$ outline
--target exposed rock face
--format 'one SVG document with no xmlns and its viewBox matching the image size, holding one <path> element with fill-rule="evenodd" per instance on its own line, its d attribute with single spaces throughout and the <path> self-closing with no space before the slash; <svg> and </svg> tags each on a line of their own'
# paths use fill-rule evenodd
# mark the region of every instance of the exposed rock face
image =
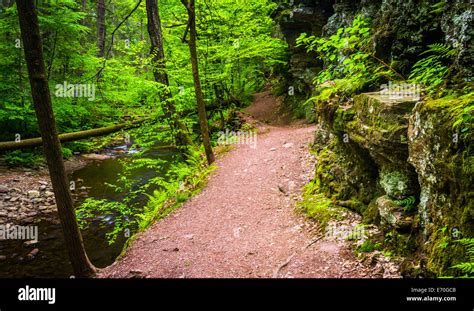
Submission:
<svg viewBox="0 0 474 311">
<path fill-rule="evenodd" d="M 365 212 L 365 208 L 370 202 L 376 189 L 376 183 L 377 173 L 375 167 L 372 163 L 369 155 L 356 145 L 344 142 L 340 137 L 330 133 L 324 148 L 318 151 L 315 178 L 319 188 L 322 191 L 329 197 L 339 202 L 343 205 L 361 213 Z"/>
<path fill-rule="evenodd" d="M 275 17 L 278 22 L 279 28 L 279 32 L 285 39 L 288 43 L 289 47 L 291 53 L 288 60 L 289 67 L 282 70 L 281 74 L 285 76 L 281 82 L 282 94 L 286 94 L 290 86 L 295 93 L 287 97 L 289 102 L 304 100 L 312 91 L 312 80 L 317 73 L 321 70 L 322 65 L 317 59 L 316 54 L 307 54 L 304 47 L 296 47 L 296 39 L 303 33 L 320 36 L 323 32 L 323 28 L 327 23 L 329 17 L 334 13 L 332 5 L 334 1 L 304 0 L 300 1 L 296 0 L 291 4 L 286 1 L 276 1 L 279 5 Z"/>
<path fill-rule="evenodd" d="M 419 194 L 419 189 L 416 172 L 408 162 L 409 150 L 407 137 L 409 116 L 415 104 L 413 100 L 399 99 L 394 99 L 374 93 L 369 93 L 356 96 L 353 102 L 341 106 L 335 102 L 324 103 L 318 106 L 319 121 L 326 130 L 339 137 L 339 144 L 331 143 L 325 149 L 325 154 L 336 153 L 331 159 L 326 159 L 334 165 L 336 162 L 340 168 L 339 178 L 334 183 L 340 186 L 352 183 L 354 190 L 347 192 L 347 187 L 341 188 L 341 193 L 337 196 L 344 200 L 354 198 L 367 205 L 373 200 L 377 202 L 376 198 L 385 194 L 389 199 L 400 200 Z M 320 181 L 323 186 L 329 182 L 326 178 Z M 322 164 L 318 163 L 317 173 Z M 327 175 L 316 174 L 320 177 Z M 343 160 L 335 161 L 339 157 Z M 365 182 L 361 182 L 361 177 Z M 331 163 L 325 165 L 331 166 Z M 362 195 L 367 190 L 366 194 Z"/>
<path fill-rule="evenodd" d="M 366 93 L 355 97 L 353 101 L 333 98 L 316 106 L 314 113 L 321 128 L 316 137 L 317 166 L 315 180 L 323 193 L 337 203 L 360 212 L 367 220 L 381 223 L 387 232 L 397 235 L 399 245 L 415 244 L 420 262 L 413 265 L 427 274 L 439 275 L 453 273 L 449 268 L 459 259 L 460 247 L 444 245 L 453 231 L 474 237 L 474 207 L 472 187 L 474 160 L 472 153 L 472 136 L 462 135 L 453 130 L 453 125 L 459 114 L 473 99 L 455 100 L 450 103 L 435 102 L 421 103 L 409 98 L 390 99 L 377 93 Z M 291 102 L 302 101 L 310 97 L 314 88 L 311 80 L 322 67 L 315 54 L 307 54 L 304 49 L 295 47 L 295 39 L 301 34 L 330 36 L 340 28 L 351 25 L 354 18 L 358 15 L 372 19 L 373 43 L 378 58 L 394 61 L 398 72 L 406 76 L 429 44 L 446 43 L 459 51 L 449 80 L 461 86 L 474 80 L 474 7 L 468 1 L 456 0 L 441 2 L 437 0 L 418 1 L 414 0 L 302 0 L 293 0 L 290 4 L 279 1 L 278 19 L 281 32 L 289 43 L 291 54 L 286 79 L 299 95 L 286 98 Z"/>
<path fill-rule="evenodd" d="M 452 126 L 454 122 L 467 104 L 474 102 L 473 96 L 466 99 L 441 100 L 420 103 L 416 106 L 410 120 L 410 125 L 408 133 L 410 154 L 409 161 L 415 167 L 421 188 L 420 201 L 418 208 L 424 241 L 426 241 L 425 250 L 428 254 L 428 269 L 439 274 L 443 272 L 459 254 L 459 249 L 455 247 L 448 249 L 441 247 L 441 240 L 447 237 L 454 238 L 458 235 L 469 237 L 474 236 L 474 200 L 473 191 L 474 155 L 472 151 L 472 133 L 462 134 Z"/>
<path fill-rule="evenodd" d="M 319 36 L 323 35 L 328 36 L 334 34 L 339 28 L 351 25 L 355 16 L 360 15 L 373 21 L 374 36 L 373 43 L 379 57 L 383 59 L 391 59 L 397 63 L 397 70 L 403 74 L 407 74 L 420 54 L 427 49 L 427 45 L 435 43 L 448 43 L 453 47 L 459 48 L 457 60 L 460 81 L 474 81 L 474 10 L 469 1 L 461 0 L 446 1 L 441 8 L 435 5 L 441 2 L 437 0 L 430 0 L 421 2 L 414 0 L 300 0 L 288 1 L 275 0 L 279 5 L 276 18 L 279 23 L 280 30 L 288 42 L 291 52 L 291 65 L 290 72 L 295 84 L 299 82 L 308 83 L 309 77 L 314 76 L 321 65 L 316 60 L 316 55 L 307 56 L 303 48 L 295 48 L 295 39 L 302 33 Z M 309 82 L 310 88 L 298 88 L 309 95 L 312 89 Z"/>
<path fill-rule="evenodd" d="M 408 231 L 411 229 L 413 222 L 413 217 L 406 214 L 402 207 L 397 205 L 387 196 L 382 196 L 375 200 L 380 214 L 381 220 L 381 225 L 387 225 L 400 231 Z"/>
<path fill-rule="evenodd" d="M 323 130 L 317 133 L 316 145 L 325 145 L 318 150 L 315 179 L 321 191 L 340 205 L 354 209 L 371 221 L 377 220 L 387 232 L 394 231 L 403 244 L 417 241 L 419 253 L 428 274 L 439 275 L 447 273 L 456 260 L 462 259 L 460 249 L 455 246 L 448 250 L 441 248 L 454 231 L 467 236 L 474 236 L 474 199 L 472 192 L 474 165 L 474 155 L 469 150 L 472 138 L 468 132 L 460 135 L 453 125 L 467 105 L 474 102 L 473 96 L 446 101 L 418 102 L 402 98 L 395 100 L 372 93 L 357 95 L 353 102 L 339 103 L 333 100 L 318 106 L 317 113 Z"/>
</svg>

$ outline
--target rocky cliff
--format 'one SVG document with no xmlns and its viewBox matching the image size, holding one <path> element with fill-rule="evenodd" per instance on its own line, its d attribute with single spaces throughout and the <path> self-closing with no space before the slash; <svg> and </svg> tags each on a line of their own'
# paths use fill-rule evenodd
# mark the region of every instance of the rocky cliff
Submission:
<svg viewBox="0 0 474 311">
<path fill-rule="evenodd" d="M 463 259 L 463 249 L 454 241 L 462 237 L 474 237 L 474 195 L 473 188 L 474 156 L 470 126 L 456 126 L 466 113 L 472 113 L 474 96 L 454 97 L 428 101 L 401 96 L 396 98 L 376 92 L 354 95 L 352 99 L 336 98 L 317 103 L 312 113 L 321 130 L 316 133 L 315 146 L 317 159 L 315 179 L 320 191 L 338 205 L 352 209 L 363 215 L 366 221 L 379 224 L 385 231 L 384 243 L 398 254 L 407 257 L 403 273 L 407 276 L 436 276 L 453 274 L 450 267 Z M 389 0 L 331 1 L 306 0 L 280 4 L 277 16 L 281 33 L 289 43 L 291 53 L 286 81 L 296 91 L 296 95 L 287 97 L 293 103 L 309 98 L 314 87 L 311 80 L 319 71 L 322 65 L 316 61 L 316 57 L 295 46 L 295 40 L 302 32 L 325 37 L 351 24 L 354 17 L 361 14 L 373 20 L 373 44 L 379 58 L 393 60 L 401 74 L 406 74 L 429 44 L 442 41 L 458 48 L 451 80 L 453 84 L 473 82 L 474 36 L 474 12 L 469 1 L 409 1 Z"/>
<path fill-rule="evenodd" d="M 467 0 L 452 0 L 448 1 L 430 0 L 331 0 L 295 0 L 287 1 L 275 0 L 279 5 L 275 18 L 279 24 L 281 33 L 289 44 L 291 50 L 290 71 L 292 79 L 290 83 L 309 83 L 317 68 L 321 65 L 316 62 L 314 57 L 305 53 L 304 49 L 295 47 L 295 40 L 303 32 L 313 35 L 320 35 L 329 36 L 335 33 L 339 28 L 349 26 L 357 15 L 372 19 L 374 28 L 373 44 L 378 56 L 383 59 L 390 59 L 397 63 L 397 70 L 403 74 L 407 74 L 409 70 L 422 52 L 426 50 L 427 45 L 440 42 L 445 42 L 459 49 L 455 62 L 459 73 L 459 79 L 474 79 L 474 5 Z"/>
</svg>

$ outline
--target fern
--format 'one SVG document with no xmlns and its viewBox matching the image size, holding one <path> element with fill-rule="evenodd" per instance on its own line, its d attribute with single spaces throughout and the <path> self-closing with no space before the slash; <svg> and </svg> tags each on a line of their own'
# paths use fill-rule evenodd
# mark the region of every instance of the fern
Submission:
<svg viewBox="0 0 474 311">
<path fill-rule="evenodd" d="M 395 200 L 394 202 L 397 206 L 401 206 L 404 207 L 404 210 L 407 214 L 407 212 L 411 212 L 414 209 L 415 205 L 416 199 L 414 196 L 410 196 L 410 197 L 400 200 Z"/>
<path fill-rule="evenodd" d="M 456 242 L 462 244 L 466 249 L 466 254 L 468 258 L 468 262 L 464 262 L 454 265 L 452 268 L 460 271 L 465 274 L 466 277 L 474 277 L 474 238 L 465 238 L 458 241 Z"/>
<path fill-rule="evenodd" d="M 316 52 L 319 58 L 324 64 L 324 69 L 314 78 L 313 82 L 316 86 L 316 95 L 308 100 L 305 104 L 313 102 L 325 102 L 336 95 L 342 98 L 362 90 L 366 85 L 375 85 L 380 78 L 399 79 L 406 80 L 393 67 L 376 56 L 371 41 L 372 36 L 370 20 L 365 19 L 361 16 L 357 16 L 354 20 L 351 26 L 339 29 L 336 33 L 327 38 L 323 37 L 308 36 L 304 32 L 296 40 L 297 46 L 304 46 L 307 52 Z"/>
<path fill-rule="evenodd" d="M 449 45 L 440 43 L 435 43 L 437 44 L 428 45 L 428 50 L 424 51 L 421 55 L 430 54 L 434 54 L 440 58 L 450 59 L 451 57 L 455 56 L 457 51 L 451 47 Z"/>
<path fill-rule="evenodd" d="M 439 43 L 428 46 L 428 50 L 424 51 L 421 55 L 430 55 L 418 61 L 413 67 L 409 79 L 411 82 L 424 85 L 428 92 L 432 93 L 443 83 L 448 72 L 449 68 L 446 64 L 456 55 L 457 51 L 448 45 Z"/>
<path fill-rule="evenodd" d="M 429 12 L 432 14 L 438 14 L 443 13 L 446 7 L 446 0 L 444 0 L 439 2 L 438 2 L 431 6 L 432 10 L 432 11 Z"/>
</svg>

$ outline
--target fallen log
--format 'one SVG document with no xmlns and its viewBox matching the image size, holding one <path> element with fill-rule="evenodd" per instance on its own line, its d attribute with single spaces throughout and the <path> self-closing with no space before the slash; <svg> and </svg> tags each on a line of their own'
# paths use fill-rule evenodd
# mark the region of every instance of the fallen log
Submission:
<svg viewBox="0 0 474 311">
<path fill-rule="evenodd" d="M 72 133 L 59 134 L 60 143 L 74 141 L 91 137 L 101 136 L 116 132 L 123 129 L 128 129 L 133 128 L 138 126 L 146 121 L 150 121 L 149 117 L 148 119 L 143 119 L 100 128 L 88 130 L 81 131 Z M 0 142 L 0 152 L 19 149 L 36 147 L 42 145 L 42 137 L 33 138 L 16 141 Z M 167 130 L 169 128 L 164 126 L 163 130 Z"/>
</svg>

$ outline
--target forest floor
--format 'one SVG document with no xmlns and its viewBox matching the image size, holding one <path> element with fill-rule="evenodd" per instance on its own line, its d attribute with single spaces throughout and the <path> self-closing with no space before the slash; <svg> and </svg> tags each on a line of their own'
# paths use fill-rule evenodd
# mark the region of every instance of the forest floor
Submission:
<svg viewBox="0 0 474 311">
<path fill-rule="evenodd" d="M 278 118 L 279 100 L 266 92 L 255 94 L 254 103 L 245 111 L 247 122 L 255 124 L 258 130 L 256 149 L 249 145 L 236 145 L 234 149 L 217 160 L 218 167 L 209 179 L 207 186 L 197 195 L 171 214 L 137 235 L 122 257 L 112 265 L 100 271 L 99 278 L 133 277 L 154 278 L 252 278 L 256 277 L 301 278 L 326 278 L 399 277 L 397 266 L 381 254 L 370 254 L 360 258 L 355 255 L 352 242 L 322 234 L 314 222 L 295 209 L 297 201 L 301 199 L 301 188 L 312 179 L 315 161 L 308 150 L 317 127 L 298 123 L 292 123 L 289 117 Z M 348 212 L 345 222 L 357 223 L 361 218 Z"/>
</svg>

